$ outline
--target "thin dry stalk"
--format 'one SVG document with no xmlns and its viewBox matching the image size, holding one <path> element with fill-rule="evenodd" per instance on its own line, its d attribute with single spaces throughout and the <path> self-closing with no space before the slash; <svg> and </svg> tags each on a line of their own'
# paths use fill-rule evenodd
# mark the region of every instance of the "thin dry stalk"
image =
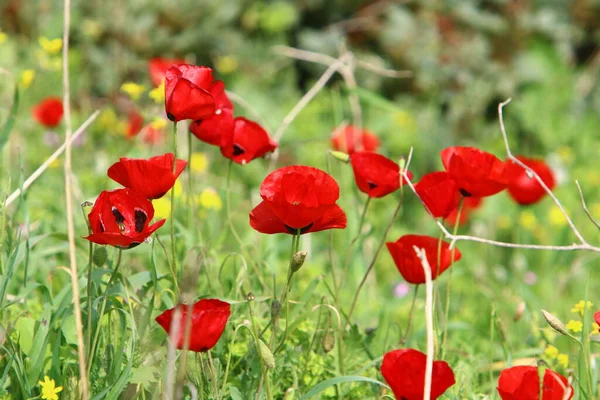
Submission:
<svg viewBox="0 0 600 400">
<path fill-rule="evenodd" d="M 45 171 L 65 150 L 67 146 L 67 142 L 65 142 L 39 167 L 25 180 L 21 188 L 16 190 L 8 196 L 3 207 L 7 207 L 21 195 L 22 191 L 27 190 Z M 100 110 L 96 110 L 72 135 L 69 144 L 74 142 L 79 136 L 85 132 L 85 131 L 98 116 L 100 114 Z"/>
<path fill-rule="evenodd" d="M 431 268 L 426 256 L 424 249 L 413 246 L 413 248 L 419 258 L 425 274 L 426 298 L 426 304 L 425 308 L 427 337 L 427 353 L 425 378 L 424 395 L 423 400 L 429 400 L 431 395 L 432 376 L 434 349 L 433 322 L 433 288 Z"/>
<path fill-rule="evenodd" d="M 80 293 L 78 280 L 74 225 L 72 192 L 71 188 L 72 166 L 71 141 L 72 133 L 70 99 L 69 66 L 69 40 L 70 18 L 70 0 L 64 0 L 63 43 L 63 100 L 64 114 L 66 126 L 65 143 L 65 160 L 64 171 L 67 223 L 72 290 L 77 340 L 79 372 L 80 372 L 81 395 L 83 400 L 89 400 L 89 389 L 86 365 L 83 332 L 83 327 L 79 294 Z"/>
</svg>

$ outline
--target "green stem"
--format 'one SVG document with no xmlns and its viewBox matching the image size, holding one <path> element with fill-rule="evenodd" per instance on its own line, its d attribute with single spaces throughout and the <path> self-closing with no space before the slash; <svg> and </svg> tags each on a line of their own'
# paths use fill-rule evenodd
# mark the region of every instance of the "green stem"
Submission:
<svg viewBox="0 0 600 400">
<path fill-rule="evenodd" d="M 89 252 L 88 256 L 89 260 L 88 263 L 87 286 L 87 314 L 88 312 L 87 321 L 87 341 L 86 346 L 89 350 L 91 342 L 92 318 L 92 268 L 93 248 L 93 244 L 90 240 L 89 245 Z"/>
<path fill-rule="evenodd" d="M 209 364 L 209 368 L 211 371 L 212 375 L 213 385 L 215 393 L 216 400 L 220 400 L 219 390 L 218 388 L 216 371 L 214 365 L 212 357 L 210 350 L 208 350 L 207 355 L 208 360 Z"/>
<path fill-rule="evenodd" d="M 279 300 L 279 311 L 272 316 L 272 321 L 273 333 L 271 339 L 271 345 L 276 334 L 277 321 L 280 315 L 281 307 L 285 306 L 286 312 L 285 310 L 286 321 L 284 333 L 282 340 L 275 350 L 274 354 L 281 350 L 287 338 L 289 323 L 289 304 L 287 300 L 287 296 L 290 289 L 292 279 L 295 272 L 293 268 L 294 266 L 294 255 L 298 252 L 300 239 L 300 232 L 298 229 L 298 233 L 292 236 L 292 242 L 290 258 L 287 276 L 285 284 Z"/>
<path fill-rule="evenodd" d="M 233 160 L 229 160 L 227 171 L 226 186 L 226 203 L 227 219 L 232 233 L 236 240 L 243 249 L 244 246 L 243 241 L 237 232 L 234 226 L 232 217 L 231 212 L 230 187 L 231 175 Z"/>
<path fill-rule="evenodd" d="M 347 315 L 347 320 L 349 324 L 351 322 L 351 318 L 359 297 L 361 291 L 371 271 L 374 267 L 375 263 L 382 248 L 385 243 L 386 237 L 394 222 L 401 208 L 403 199 L 403 193 L 402 186 L 400 186 L 400 195 L 398 203 L 396 208 L 386 228 L 376 251 L 371 262 L 368 267 L 357 289 L 352 302 L 351 307 Z"/>
<path fill-rule="evenodd" d="M 171 200 L 170 217 L 171 227 L 170 231 L 171 239 L 171 249 L 173 278 L 176 288 L 178 279 L 177 276 L 177 263 L 176 254 L 175 231 L 175 220 L 174 216 L 175 202 L 175 189 L 174 186 L 171 190 Z M 177 150 L 177 122 L 173 122 L 173 149 L 174 153 L 173 172 L 177 171 L 176 170 Z"/>
<path fill-rule="evenodd" d="M 105 290 L 99 314 L 98 315 L 98 321 L 94 335 L 91 348 L 89 350 L 88 361 L 89 359 L 88 368 L 88 375 L 90 374 L 96 347 L 98 343 L 99 334 L 101 329 L 101 322 L 105 309 L 108 297 L 108 293 L 118 273 L 119 268 L 121 264 L 122 254 L 122 249 L 118 249 L 117 261 L 114 269 L 107 284 L 106 290 Z"/>
<path fill-rule="evenodd" d="M 352 250 L 354 245 L 360 237 L 369 205 L 371 201 L 371 197 L 367 197 L 367 199 L 364 205 L 361 215 L 358 230 L 356 235 L 351 241 L 348 247 L 347 246 L 346 257 L 343 266 L 343 271 L 348 271 L 349 264 L 353 253 Z M 335 286 L 336 297 L 339 293 L 339 287 Z"/>
<path fill-rule="evenodd" d="M 270 386 L 270 382 L 268 378 L 268 368 L 265 363 L 260 353 L 260 346 L 259 342 L 258 331 L 252 306 L 254 299 L 254 295 L 250 293 L 247 296 L 247 301 L 251 324 L 254 341 L 256 350 L 259 355 L 261 366 L 262 375 L 257 392 L 257 398 L 262 398 L 262 382 L 265 381 L 265 386 L 266 396 L 268 400 L 272 400 L 273 399 Z"/>
<path fill-rule="evenodd" d="M 400 346 L 403 346 L 405 343 L 410 331 L 414 314 L 414 310 L 416 302 L 419 286 L 420 285 L 416 285 L 415 287 L 413 296 L 410 308 L 408 321 L 406 329 L 404 334 L 400 341 Z"/>
<path fill-rule="evenodd" d="M 449 268 L 448 275 L 449 273 L 446 293 L 445 316 L 443 338 L 441 348 L 441 360 L 444 360 L 446 349 L 449 320 L 450 298 L 451 291 L 452 273 L 453 268 Z M 459 204 L 455 222 L 453 230 L 453 235 L 457 235 L 458 228 L 463 207 L 465 198 L 461 197 Z M 450 261 L 451 265 L 454 261 L 456 249 L 456 245 L 452 248 Z"/>
</svg>

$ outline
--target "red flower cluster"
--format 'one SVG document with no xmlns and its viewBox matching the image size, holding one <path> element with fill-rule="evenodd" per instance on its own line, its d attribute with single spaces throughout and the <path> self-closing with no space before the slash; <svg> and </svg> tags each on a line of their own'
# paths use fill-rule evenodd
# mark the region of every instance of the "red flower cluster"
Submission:
<svg viewBox="0 0 600 400">
<path fill-rule="evenodd" d="M 212 69 L 202 66 L 195 66 L 186 64 L 170 65 L 165 74 L 165 108 L 167 116 L 171 121 L 175 122 L 188 119 L 195 120 L 199 120 L 210 116 L 215 110 L 215 100 L 210 92 L 213 85 L 217 83 L 213 81 Z"/>
<path fill-rule="evenodd" d="M 538 372 L 538 368 L 533 366 L 515 366 L 502 371 L 499 378 L 497 390 L 502 400 L 539 400 L 540 384 Z M 574 390 L 568 383 L 567 379 L 561 375 L 549 369 L 545 369 L 542 385 L 542 400 L 558 400 L 571 399 L 574 394 Z"/>
<path fill-rule="evenodd" d="M 36 106 L 33 109 L 33 117 L 42 125 L 49 128 L 53 128 L 57 126 L 60 122 L 62 118 L 63 114 L 63 108 L 62 99 L 55 97 L 48 97 L 43 100 Z"/>
<path fill-rule="evenodd" d="M 379 139 L 371 132 L 365 129 L 359 129 L 351 125 L 344 125 L 341 129 L 337 129 L 333 134 L 331 140 L 334 150 L 343 152 L 347 154 L 352 155 L 357 149 L 357 145 L 359 142 L 363 148 L 360 150 L 375 152 L 379 146 Z"/>
<path fill-rule="evenodd" d="M 191 306 L 180 304 L 176 307 L 180 310 L 180 316 L 174 339 L 176 348 L 183 349 L 184 345 L 186 326 L 190 320 L 191 327 L 188 350 L 198 352 L 204 352 L 210 350 L 219 340 L 224 330 L 231 313 L 230 308 L 230 304 L 216 299 L 202 299 Z M 156 318 L 157 323 L 170 335 L 176 308 L 165 311 Z M 187 314 L 191 311 L 191 316 Z"/>
<path fill-rule="evenodd" d="M 108 191 L 104 191 L 100 194 L 88 216 L 92 233 L 85 238 L 97 244 L 110 245 L 126 249 L 139 245 L 157 229 L 165 223 L 164 219 L 150 226 L 148 224 L 154 216 L 154 208 L 149 200 L 160 198 L 174 185 L 177 178 L 188 163 L 182 160 L 175 160 L 172 153 L 146 159 L 138 159 L 122 158 L 108 169 L 108 176 L 127 188 Z M 173 172 L 173 165 L 175 161 L 175 172 Z"/>
<path fill-rule="evenodd" d="M 460 251 L 455 247 L 452 251 L 448 243 L 433 237 L 418 235 L 404 235 L 395 242 L 390 242 L 386 243 L 388 249 L 400 273 L 407 282 L 415 284 L 421 284 L 425 283 L 425 274 L 420 260 L 415 251 L 414 246 L 424 250 L 428 261 L 432 271 L 432 281 L 449 268 L 452 263 L 461 259 L 462 255 Z"/>
<path fill-rule="evenodd" d="M 225 84 L 221 81 L 216 81 L 209 91 L 215 102 L 215 108 L 213 112 L 204 118 L 195 120 L 190 126 L 190 131 L 201 141 L 220 147 L 222 155 L 240 164 L 245 164 L 256 158 L 261 157 L 277 149 L 277 143 L 271 140 L 267 132 L 257 123 L 242 117 L 233 118 L 233 106 L 225 91 Z"/>
<path fill-rule="evenodd" d="M 260 187 L 260 194 L 263 201 L 250 212 L 250 225 L 259 232 L 269 234 L 281 233 L 296 234 L 301 234 L 329 229 L 344 229 L 347 223 L 345 212 L 335 203 L 339 197 L 339 188 L 337 182 L 329 175 L 323 171 L 313 167 L 294 165 L 275 170 L 266 177 Z"/>
<path fill-rule="evenodd" d="M 395 191 L 402 185 L 406 184 L 405 178 L 400 176 L 400 169 L 398 164 L 382 155 L 373 152 L 365 151 L 354 152 L 350 156 L 350 161 L 353 169 L 356 182 L 359 189 L 370 197 L 375 198 L 382 197 Z M 412 175 L 409 171 L 408 176 L 412 179 Z"/>
<path fill-rule="evenodd" d="M 386 382 L 388 383 L 397 399 L 410 400 L 423 400 L 424 396 L 425 378 L 426 362 L 427 356 L 423 353 L 414 349 L 402 349 L 392 351 L 385 354 L 383 360 L 380 370 Z M 447 363 L 443 361 L 434 361 L 432 371 L 431 400 L 436 400 L 449 388 L 455 384 L 454 373 Z"/>
</svg>

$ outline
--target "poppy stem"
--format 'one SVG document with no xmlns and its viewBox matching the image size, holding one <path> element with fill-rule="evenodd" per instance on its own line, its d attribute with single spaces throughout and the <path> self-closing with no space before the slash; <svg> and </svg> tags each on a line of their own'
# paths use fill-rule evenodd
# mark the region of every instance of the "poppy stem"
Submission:
<svg viewBox="0 0 600 400">
<path fill-rule="evenodd" d="M 210 350 L 208 350 L 206 354 L 208 361 L 210 370 L 212 375 L 213 385 L 215 393 L 216 399 L 220 400 L 219 390 L 217 382 L 217 377 L 216 372 L 213 361 L 212 355 Z"/>
<path fill-rule="evenodd" d="M 405 343 L 410 331 L 414 314 L 414 310 L 416 302 L 418 291 L 420 285 L 415 285 L 414 292 L 410 308 L 408 321 L 407 326 L 405 332 L 400 341 L 399 345 L 402 347 Z"/>
<path fill-rule="evenodd" d="M 402 206 L 403 198 L 403 192 L 404 191 L 400 190 L 400 195 L 398 203 L 396 208 L 382 236 L 381 240 L 375 253 L 361 281 L 360 282 L 355 294 L 349 311 L 346 318 L 348 323 L 351 323 L 351 318 L 357 302 L 361 291 L 371 271 L 374 267 L 375 263 L 382 248 L 385 243 L 386 238 L 388 233 L 392 226 Z"/>
<path fill-rule="evenodd" d="M 170 229 L 171 241 L 172 264 L 173 278 L 176 289 L 178 287 L 177 283 L 178 279 L 177 274 L 176 246 L 175 239 L 175 221 L 174 217 L 175 201 L 175 189 L 174 186 L 171 190 L 171 204 L 170 213 L 171 231 Z M 176 171 L 177 149 L 177 122 L 173 122 L 173 149 L 174 153 L 173 168 L 173 173 L 177 172 Z"/>
<path fill-rule="evenodd" d="M 350 260 L 353 254 L 352 250 L 355 243 L 357 242 L 361 235 L 362 228 L 364 224 L 366 217 L 367 212 L 371 199 L 372 198 L 368 196 L 362 211 L 358 228 L 356 236 L 351 240 L 350 244 L 347 248 L 346 257 L 344 262 L 343 271 L 348 271 Z M 337 285 L 333 288 L 335 289 L 336 297 L 339 295 L 339 288 Z"/>
<path fill-rule="evenodd" d="M 122 249 L 118 249 L 116 264 L 108 282 L 106 289 L 104 293 L 100 310 L 98 314 L 97 326 L 96 327 L 92 344 L 89 350 L 88 358 L 89 362 L 87 366 L 88 370 L 87 373 L 90 374 L 94 356 L 97 344 L 100 331 L 102 318 L 104 313 L 107 301 L 109 289 L 114 283 L 114 281 L 118 273 L 119 268 L 121 264 L 122 254 Z"/>
<path fill-rule="evenodd" d="M 226 204 L 227 218 L 230 229 L 232 233 L 236 240 L 243 249 L 244 246 L 243 241 L 237 232 L 234 226 L 231 214 L 230 185 L 231 179 L 231 175 L 233 160 L 230 160 L 228 164 L 226 182 Z"/>
<path fill-rule="evenodd" d="M 452 269 L 454 268 L 449 268 L 448 276 L 448 280 L 446 293 L 445 316 L 443 337 L 442 341 L 441 350 L 441 360 L 444 360 L 445 353 L 446 349 L 449 318 L 450 301 L 451 287 Z M 458 207 L 456 218 L 454 225 L 453 231 L 453 235 L 457 234 L 459 224 L 464 203 L 465 197 L 463 196 L 460 201 Z M 455 258 L 456 247 L 452 247 L 450 262 L 452 264 Z"/>
</svg>

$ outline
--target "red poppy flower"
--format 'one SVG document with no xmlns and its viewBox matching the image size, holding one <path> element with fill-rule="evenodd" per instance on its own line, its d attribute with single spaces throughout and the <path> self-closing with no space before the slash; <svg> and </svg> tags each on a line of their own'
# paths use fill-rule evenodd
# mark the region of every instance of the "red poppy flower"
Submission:
<svg viewBox="0 0 600 400">
<path fill-rule="evenodd" d="M 350 154 L 354 153 L 357 149 L 357 143 L 362 143 L 362 150 L 367 151 L 376 151 L 379 146 L 379 140 L 376 135 L 366 129 L 358 129 L 351 125 L 345 125 L 345 126 L 335 131 L 332 137 L 332 146 L 335 150 Z"/>
<path fill-rule="evenodd" d="M 445 217 L 449 215 L 458 205 L 460 200 L 460 194 L 457 185 L 447 172 L 440 171 L 429 173 L 422 177 L 420 181 L 415 185 L 415 189 L 419 197 L 429 212 L 434 218 Z"/>
<path fill-rule="evenodd" d="M 546 193 L 543 188 L 534 177 L 529 177 L 526 170 L 509 159 L 506 164 L 507 166 L 506 171 L 508 182 L 508 190 L 509 194 L 518 204 L 525 205 L 533 204 L 541 200 Z M 517 156 L 517 159 L 533 170 L 542 180 L 551 191 L 555 186 L 555 181 L 553 173 L 549 166 L 542 159 L 534 159 L 521 156 Z"/>
<path fill-rule="evenodd" d="M 210 93 L 213 97 L 215 101 L 215 110 L 213 114 L 201 120 L 195 121 L 190 125 L 190 131 L 199 139 L 205 142 L 213 145 L 220 146 L 223 138 L 231 134 L 234 125 L 233 114 L 233 106 L 226 94 L 223 81 L 216 81 L 212 86 Z"/>
<path fill-rule="evenodd" d="M 62 118 L 63 114 L 63 110 L 62 99 L 55 97 L 48 97 L 43 100 L 36 106 L 33 109 L 33 115 L 36 120 L 45 127 L 52 128 L 56 127 L 60 122 Z"/>
<path fill-rule="evenodd" d="M 163 129 L 159 129 L 153 126 L 153 124 L 147 124 L 142 130 L 140 135 L 143 142 L 147 144 L 152 145 L 159 143 L 163 140 L 165 135 Z"/>
<path fill-rule="evenodd" d="M 356 182 L 359 189 L 370 197 L 379 198 L 391 193 L 400 188 L 400 169 L 398 164 L 382 155 L 376 153 L 363 151 L 353 153 L 350 157 L 351 164 L 353 169 Z M 402 185 L 407 184 L 403 176 L 402 178 Z M 408 171 L 408 175 L 412 180 L 412 174 Z"/>
<path fill-rule="evenodd" d="M 426 362 L 427 356 L 423 353 L 414 349 L 401 349 L 389 352 L 384 355 L 381 367 L 381 372 L 385 380 L 391 388 L 396 398 L 400 400 L 423 400 L 424 396 L 425 378 Z M 439 397 L 449 388 L 455 384 L 454 373 L 447 363 L 443 361 L 434 361 L 432 371 L 431 400 L 435 400 Z"/>
<path fill-rule="evenodd" d="M 185 64 L 185 60 L 181 59 L 173 59 L 157 57 L 149 60 L 148 65 L 148 71 L 150 79 L 156 88 L 161 85 L 165 79 L 166 72 L 170 66 L 174 65 Z"/>
<path fill-rule="evenodd" d="M 469 219 L 472 213 L 482 205 L 483 199 L 479 197 L 466 197 L 463 201 L 462 209 L 460 215 L 460 219 L 458 222 L 459 226 L 465 224 Z M 453 210 L 444 218 L 446 222 L 452 226 L 455 225 L 458 214 L 458 207 Z"/>
<path fill-rule="evenodd" d="M 91 242 L 103 245 L 109 245 L 125 249 L 133 248 L 140 244 L 165 223 L 164 219 L 157 222 L 150 226 L 148 224 L 154 216 L 154 209 L 151 202 L 135 191 L 127 188 L 101 192 L 88 216 L 92 233 L 85 238 Z"/>
<path fill-rule="evenodd" d="M 502 400 L 538 400 L 540 385 L 537 366 L 515 366 L 502 371 L 499 378 L 497 390 Z M 566 399 L 571 399 L 574 394 L 573 388 L 569 386 L 566 378 L 550 369 L 546 369 L 543 378 L 543 387 L 542 400 L 563 400 L 567 390 L 571 392 Z"/>
<path fill-rule="evenodd" d="M 128 123 L 126 131 L 126 137 L 129 138 L 136 136 L 141 130 L 143 126 L 144 120 L 142 115 L 136 111 L 131 111 L 128 116 Z"/>
<path fill-rule="evenodd" d="M 189 340 L 189 350 L 197 352 L 204 352 L 210 350 L 219 340 L 224 330 L 231 312 L 229 303 L 214 299 L 201 299 L 192 306 L 179 304 L 180 316 L 178 334 L 174 339 L 175 345 L 178 349 L 183 349 L 184 345 L 186 323 L 187 323 L 189 310 L 191 307 L 191 328 Z M 175 309 L 175 307 L 164 312 L 155 319 L 159 324 L 169 335 Z"/>
<path fill-rule="evenodd" d="M 485 197 L 493 195 L 505 189 L 507 185 L 505 174 L 505 164 L 495 156 L 491 154 L 475 148 L 469 147 L 456 146 L 444 149 L 441 153 L 442 162 L 451 179 L 454 180 L 461 194 L 466 197 L 470 196 Z"/>
<path fill-rule="evenodd" d="M 174 157 L 173 153 L 168 153 L 163 155 L 144 159 L 120 158 L 119 162 L 112 165 L 108 170 L 108 176 L 116 182 L 141 194 L 148 199 L 157 199 L 165 195 L 173 186 L 175 182 L 186 166 L 187 162 L 183 160 L 176 160 L 175 173 L 173 173 L 173 165 Z"/>
<path fill-rule="evenodd" d="M 323 171 L 313 167 L 294 165 L 275 170 L 266 177 L 260 188 L 260 194 L 263 201 L 250 212 L 250 225 L 257 231 L 268 234 L 283 233 L 296 234 L 299 230 L 301 234 L 329 229 L 344 229 L 347 223 L 344 211 L 335 203 L 339 197 L 339 188 L 337 182 L 329 175 Z"/>
<path fill-rule="evenodd" d="M 212 86 L 213 82 L 212 70 L 207 67 L 182 64 L 180 65 L 173 65 L 167 69 L 165 76 L 165 108 L 167 116 L 170 120 L 175 122 L 188 119 L 196 120 L 200 120 L 213 114 L 215 110 L 215 102 L 209 91 Z"/>
<path fill-rule="evenodd" d="M 421 284 L 425 283 L 425 274 L 421 262 L 416 253 L 413 246 L 423 249 L 425 251 L 427 259 L 432 270 L 432 280 L 449 268 L 453 261 L 457 261 L 461 259 L 462 255 L 458 248 L 450 249 L 448 243 L 442 240 L 440 248 L 439 243 L 439 239 L 434 237 L 419 235 L 404 235 L 395 242 L 390 242 L 386 243 L 388 249 L 400 273 L 407 282 L 415 284 Z M 438 247 L 441 254 L 439 258 L 440 262 L 438 266 Z"/>
<path fill-rule="evenodd" d="M 599 311 L 594 314 L 594 319 L 596 323 L 600 326 L 600 311 Z"/>
<path fill-rule="evenodd" d="M 231 134 L 222 136 L 221 147 L 221 152 L 223 156 L 230 159 L 239 164 L 245 164 L 256 158 L 261 157 L 273 151 L 277 148 L 278 144 L 271 139 L 268 134 L 260 125 L 255 122 L 242 117 L 236 117 L 233 121 L 233 129 Z"/>
</svg>

